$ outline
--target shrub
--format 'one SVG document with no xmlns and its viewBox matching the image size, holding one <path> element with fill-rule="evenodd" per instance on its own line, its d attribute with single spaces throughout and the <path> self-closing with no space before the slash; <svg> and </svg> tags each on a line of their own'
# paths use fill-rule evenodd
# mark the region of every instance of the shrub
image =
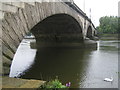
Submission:
<svg viewBox="0 0 120 90">
<path fill-rule="evenodd" d="M 57 79 L 53 80 L 52 80 L 48 82 L 44 85 L 41 87 L 45 89 L 46 88 L 56 89 L 55 90 L 58 88 L 69 88 L 71 84 L 70 82 L 68 83 L 65 84 L 67 85 L 64 85 Z"/>
</svg>

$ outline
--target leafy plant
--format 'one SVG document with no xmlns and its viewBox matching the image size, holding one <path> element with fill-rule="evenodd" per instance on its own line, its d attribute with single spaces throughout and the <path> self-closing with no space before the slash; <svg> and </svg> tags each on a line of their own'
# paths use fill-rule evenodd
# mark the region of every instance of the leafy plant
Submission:
<svg viewBox="0 0 120 90">
<path fill-rule="evenodd" d="M 59 88 L 69 88 L 71 84 L 70 82 L 68 83 L 65 84 L 67 85 L 64 85 L 57 79 L 49 81 L 44 85 L 41 87 L 44 89 L 50 88 L 55 90 Z"/>
</svg>

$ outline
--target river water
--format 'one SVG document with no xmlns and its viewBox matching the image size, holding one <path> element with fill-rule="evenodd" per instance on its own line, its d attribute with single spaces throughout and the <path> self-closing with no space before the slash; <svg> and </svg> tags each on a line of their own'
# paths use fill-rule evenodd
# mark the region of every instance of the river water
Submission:
<svg viewBox="0 0 120 90">
<path fill-rule="evenodd" d="M 10 77 L 19 77 L 27 79 L 36 79 L 49 80 L 54 79 L 57 75 L 59 79 L 63 84 L 64 84 L 68 82 L 71 82 L 71 87 L 74 88 L 118 88 L 118 43 L 120 43 L 116 40 L 102 41 L 103 40 L 97 41 L 98 45 L 98 46 L 97 50 L 86 49 L 74 48 L 58 48 L 54 47 L 50 48 L 42 48 L 38 50 L 30 48 L 30 41 L 33 41 L 29 39 L 24 39 L 20 45 L 15 56 L 13 61 L 11 67 Z M 104 81 L 104 77 L 105 79 L 106 77 L 111 78 L 109 77 L 113 77 L 114 80 L 112 82 L 108 82 Z"/>
</svg>

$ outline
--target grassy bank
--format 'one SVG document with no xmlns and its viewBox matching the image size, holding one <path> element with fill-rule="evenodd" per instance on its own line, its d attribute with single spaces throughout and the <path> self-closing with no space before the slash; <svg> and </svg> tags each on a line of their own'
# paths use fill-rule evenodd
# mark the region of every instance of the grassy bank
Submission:
<svg viewBox="0 0 120 90">
<path fill-rule="evenodd" d="M 120 36 L 120 34 L 103 34 L 99 35 L 99 38 L 102 40 L 118 40 L 118 39 Z"/>
</svg>

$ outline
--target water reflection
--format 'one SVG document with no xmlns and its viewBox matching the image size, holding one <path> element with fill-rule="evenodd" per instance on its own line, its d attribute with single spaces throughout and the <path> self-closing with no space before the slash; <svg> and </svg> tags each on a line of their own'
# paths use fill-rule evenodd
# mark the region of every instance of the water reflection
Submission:
<svg viewBox="0 0 120 90">
<path fill-rule="evenodd" d="M 32 38 L 31 40 L 29 39 L 30 40 L 24 39 L 20 44 L 14 57 L 12 63 L 10 73 L 10 75 L 8 76 L 13 77 L 18 77 L 23 74 L 25 74 L 23 72 L 27 69 L 29 69 L 34 62 L 34 60 L 36 53 L 36 49 L 31 49 L 30 46 L 30 42 L 34 40 Z"/>
<path fill-rule="evenodd" d="M 109 41 L 100 41 L 100 48 L 101 50 L 110 51 L 118 51 L 118 50 L 120 47 L 118 44 L 120 43 L 120 41 L 116 40 L 113 40 Z"/>
<path fill-rule="evenodd" d="M 88 67 L 89 60 L 86 59 L 90 57 L 86 55 L 89 55 L 90 53 L 90 51 L 86 52 L 85 51 L 84 49 L 72 49 L 68 48 L 70 49 L 62 48 L 42 48 L 37 51 L 35 61 L 33 65 L 32 64 L 32 68 L 29 69 L 24 76 L 21 77 L 26 78 L 31 78 L 38 79 L 49 80 L 55 78 L 57 76 L 58 76 L 60 80 L 64 83 L 69 82 L 69 81 L 73 83 L 72 86 L 75 87 L 80 86 L 75 84 L 77 83 L 78 85 L 81 80 L 81 76 L 83 80 L 83 77 L 85 77 L 86 69 L 87 65 Z"/>
<path fill-rule="evenodd" d="M 98 41 L 98 45 L 99 45 L 97 50 L 84 49 L 70 48 L 54 48 L 56 47 L 48 48 L 41 48 L 37 50 L 36 55 L 34 54 L 29 54 L 29 57 L 33 57 L 34 56 L 36 57 L 32 60 L 30 61 L 34 61 L 30 65 L 31 67 L 27 68 L 24 70 L 24 75 L 21 75 L 21 78 L 32 79 L 36 79 L 49 80 L 53 79 L 57 76 L 59 77 L 60 81 L 61 81 L 65 84 L 67 82 L 72 82 L 71 87 L 78 88 L 117 88 L 118 86 L 118 44 L 120 42 L 116 41 Z M 115 80 L 111 83 L 103 81 L 105 77 L 111 77 L 111 75 L 114 79 Z M 15 61 L 13 66 L 16 65 L 17 67 L 21 67 L 18 61 Z M 15 66 L 11 72 L 14 77 L 15 75 L 16 74 L 12 71 L 17 72 L 16 68 Z M 29 64 L 30 63 L 25 63 L 23 62 L 24 65 L 29 65 Z M 21 59 L 22 61 L 26 61 L 23 59 Z M 19 61 L 20 59 L 21 58 L 19 55 Z"/>
</svg>

